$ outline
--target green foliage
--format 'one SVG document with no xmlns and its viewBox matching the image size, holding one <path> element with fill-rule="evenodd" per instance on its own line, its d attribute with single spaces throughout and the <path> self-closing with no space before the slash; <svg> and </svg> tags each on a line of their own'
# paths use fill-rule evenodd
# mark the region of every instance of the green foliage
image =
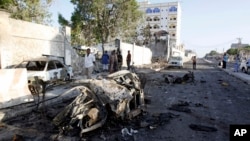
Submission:
<svg viewBox="0 0 250 141">
<path fill-rule="evenodd" d="M 8 10 L 8 8 L 12 5 L 14 5 L 14 1 L 12 0 L 0 0 L 0 8 Z"/>
<path fill-rule="evenodd" d="M 238 53 L 238 49 L 229 49 L 225 52 L 227 52 L 227 54 L 232 55 L 236 55 Z"/>
<path fill-rule="evenodd" d="M 219 53 L 213 50 L 211 51 L 209 51 L 211 52 L 207 54 L 213 56 L 214 55 L 218 55 Z"/>
<path fill-rule="evenodd" d="M 75 5 L 75 9 L 72 15 L 70 24 L 72 31 L 72 36 L 71 41 L 73 45 L 83 45 L 83 44 L 88 46 L 100 43 L 104 44 L 105 43 L 116 38 L 117 36 L 122 37 L 122 39 L 126 41 L 130 41 L 134 40 L 135 34 L 135 30 L 138 24 L 138 20 L 140 19 L 142 13 L 138 9 L 138 5 L 136 0 L 113 0 L 111 4 L 109 0 L 91 0 L 93 1 L 85 0 L 71 0 L 71 3 Z M 65 22 L 59 20 L 60 24 L 63 26 Z M 104 46 L 103 49 L 104 51 Z"/>
<path fill-rule="evenodd" d="M 1 0 L 0 3 L 0 8 L 6 9 L 9 13 L 10 12 L 12 18 L 13 18 L 26 21 L 31 22 L 42 24 L 49 24 L 51 21 L 51 14 L 47 11 L 49 11 L 48 9 L 52 1 L 53 0 Z"/>
</svg>

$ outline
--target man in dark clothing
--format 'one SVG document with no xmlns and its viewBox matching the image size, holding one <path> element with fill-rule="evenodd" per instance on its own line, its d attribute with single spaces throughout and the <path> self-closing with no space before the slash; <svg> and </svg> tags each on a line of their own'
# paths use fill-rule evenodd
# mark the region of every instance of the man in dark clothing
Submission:
<svg viewBox="0 0 250 141">
<path fill-rule="evenodd" d="M 127 58 L 126 57 L 127 66 L 127 70 L 130 70 L 131 56 L 130 51 L 128 51 Z"/>
<path fill-rule="evenodd" d="M 109 54 L 108 56 L 107 52 L 106 50 L 102 57 L 103 71 L 108 71 L 109 58 Z"/>
<path fill-rule="evenodd" d="M 121 70 L 123 61 L 123 58 L 120 51 L 117 52 L 118 66 L 118 70 Z"/>
<path fill-rule="evenodd" d="M 195 71 L 196 67 L 196 56 L 193 56 L 192 58 L 193 64 L 193 68 Z"/>
</svg>

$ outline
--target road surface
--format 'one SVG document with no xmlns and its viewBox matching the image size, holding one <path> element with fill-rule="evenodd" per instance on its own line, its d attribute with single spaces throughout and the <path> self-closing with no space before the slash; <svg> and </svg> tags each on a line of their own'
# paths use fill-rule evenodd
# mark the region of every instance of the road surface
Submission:
<svg viewBox="0 0 250 141">
<path fill-rule="evenodd" d="M 27 140 L 64 140 L 62 141 L 78 140 L 111 141 L 116 140 L 121 141 L 125 140 L 132 141 L 229 141 L 229 126 L 232 124 L 250 124 L 250 87 L 242 81 L 230 75 L 218 68 L 199 59 L 197 65 L 197 70 L 192 70 L 192 63 L 185 63 L 183 69 L 174 68 L 168 69 L 164 69 L 160 71 L 146 70 L 137 70 L 144 72 L 147 77 L 147 82 L 144 90 L 146 98 L 146 108 L 142 115 L 130 121 L 122 121 L 118 119 L 112 118 L 101 128 L 86 134 L 80 139 L 79 133 L 72 133 L 67 135 L 59 134 L 59 130 L 50 123 L 53 118 L 65 105 L 55 105 L 49 108 L 43 113 L 39 113 L 33 112 L 27 115 L 18 117 L 5 123 L 0 124 L 0 140 L 12 139 L 14 135 L 20 135 Z M 165 82 L 164 75 L 169 74 L 182 77 L 187 71 L 194 71 L 195 83 L 170 84 Z M 129 134 L 127 134 L 126 129 L 128 128 Z M 130 132 L 130 128 L 135 131 Z M 70 103 L 66 101 L 65 103 Z"/>
</svg>

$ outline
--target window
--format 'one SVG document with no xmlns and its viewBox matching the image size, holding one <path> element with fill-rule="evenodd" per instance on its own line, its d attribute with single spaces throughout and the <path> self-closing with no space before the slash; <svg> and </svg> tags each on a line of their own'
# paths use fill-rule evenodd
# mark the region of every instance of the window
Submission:
<svg viewBox="0 0 250 141">
<path fill-rule="evenodd" d="M 53 61 L 49 61 L 47 70 L 51 70 L 56 69 L 55 65 Z"/>
<path fill-rule="evenodd" d="M 159 25 L 154 25 L 154 29 L 159 29 L 160 28 Z"/>
<path fill-rule="evenodd" d="M 152 11 L 149 7 L 146 11 L 146 13 L 152 13 Z"/>
<path fill-rule="evenodd" d="M 154 17 L 154 21 L 160 21 L 160 18 L 158 17 Z"/>
<path fill-rule="evenodd" d="M 175 35 L 176 34 L 172 34 L 173 38 Z"/>
<path fill-rule="evenodd" d="M 175 6 L 171 6 L 173 7 L 170 7 L 169 12 L 177 12 L 177 8 Z"/>
<path fill-rule="evenodd" d="M 154 8 L 153 13 L 159 13 L 160 11 L 160 9 L 158 8 Z"/>
<path fill-rule="evenodd" d="M 57 68 L 64 68 L 63 64 L 62 63 L 58 61 L 54 61 Z"/>
<path fill-rule="evenodd" d="M 153 20 L 149 17 L 147 17 L 146 21 L 151 21 Z"/>
<path fill-rule="evenodd" d="M 176 28 L 176 26 L 172 26 L 172 28 Z"/>
</svg>

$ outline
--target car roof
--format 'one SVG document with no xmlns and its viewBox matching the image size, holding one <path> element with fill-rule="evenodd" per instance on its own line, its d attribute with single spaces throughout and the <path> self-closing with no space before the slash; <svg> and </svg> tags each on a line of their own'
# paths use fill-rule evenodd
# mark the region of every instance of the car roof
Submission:
<svg viewBox="0 0 250 141">
<path fill-rule="evenodd" d="M 60 61 L 54 58 L 42 57 L 37 57 L 39 58 L 34 58 L 22 60 L 25 61 L 46 61 L 55 60 Z"/>
</svg>

